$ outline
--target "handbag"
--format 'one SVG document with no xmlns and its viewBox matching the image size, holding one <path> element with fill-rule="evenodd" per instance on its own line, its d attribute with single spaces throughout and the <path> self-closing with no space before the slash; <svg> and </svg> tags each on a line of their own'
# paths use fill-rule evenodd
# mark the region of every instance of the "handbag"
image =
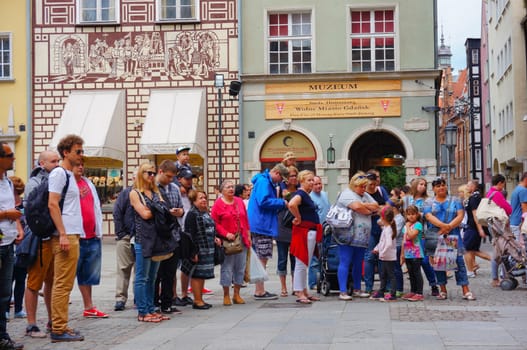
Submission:
<svg viewBox="0 0 527 350">
<path fill-rule="evenodd" d="M 286 227 L 291 229 L 293 224 L 292 223 L 294 219 L 295 219 L 293 215 L 288 209 L 284 209 L 283 212 L 283 214 L 281 222 L 282 226 Z"/>
<path fill-rule="evenodd" d="M 457 270 L 458 236 L 454 235 L 445 236 L 439 236 L 437 246 L 431 264 L 435 271 L 450 271 Z"/>
<path fill-rule="evenodd" d="M 219 246 L 215 244 L 214 247 L 214 265 L 222 265 L 225 259 L 225 255 L 223 246 Z"/>
<path fill-rule="evenodd" d="M 476 215 L 478 223 L 482 226 L 488 226 L 488 220 L 497 220 L 505 223 L 508 221 L 508 217 L 504 209 L 498 206 L 492 199 L 496 192 L 494 192 L 487 198 L 483 198 L 480 202 L 478 206 L 476 211 Z"/>
<path fill-rule="evenodd" d="M 340 229 L 341 228 L 350 228 L 353 223 L 353 212 L 350 208 L 341 206 L 338 202 L 340 196 L 340 192 L 336 201 L 330 208 L 327 214 L 326 219 L 327 224 L 334 228 Z"/>
<path fill-rule="evenodd" d="M 241 228 L 238 209 L 236 203 L 237 202 L 234 202 L 234 206 L 236 211 L 237 227 L 237 232 L 236 232 L 234 240 L 230 241 L 226 239 L 223 240 L 223 246 L 225 254 L 226 255 L 232 255 L 240 253 L 243 251 L 243 245 L 241 237 Z"/>
</svg>

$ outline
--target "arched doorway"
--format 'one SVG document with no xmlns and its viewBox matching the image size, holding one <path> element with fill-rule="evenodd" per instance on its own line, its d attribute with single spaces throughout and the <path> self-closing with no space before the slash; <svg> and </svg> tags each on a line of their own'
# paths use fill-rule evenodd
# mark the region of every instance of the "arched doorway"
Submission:
<svg viewBox="0 0 527 350">
<path fill-rule="evenodd" d="M 350 177 L 359 170 L 366 171 L 374 167 L 380 171 L 383 182 L 387 182 L 388 187 L 401 186 L 405 181 L 405 170 L 403 166 L 404 161 L 407 155 L 403 144 L 400 139 L 393 134 L 385 131 L 369 131 L 359 136 L 352 145 L 349 152 L 350 166 Z"/>
<path fill-rule="evenodd" d="M 315 166 L 316 154 L 314 146 L 306 136 L 299 132 L 290 130 L 291 131 L 281 131 L 274 134 L 269 137 L 262 146 L 260 155 L 261 169 L 271 168 L 277 163 L 281 161 L 286 152 L 292 151 L 297 156 L 297 167 L 302 170 L 307 169 L 315 171 Z"/>
</svg>

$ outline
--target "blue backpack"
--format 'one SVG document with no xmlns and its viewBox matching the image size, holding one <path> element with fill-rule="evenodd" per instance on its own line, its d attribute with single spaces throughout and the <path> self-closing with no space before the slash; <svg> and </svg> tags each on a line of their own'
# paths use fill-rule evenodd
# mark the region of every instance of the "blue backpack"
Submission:
<svg viewBox="0 0 527 350">
<path fill-rule="evenodd" d="M 25 216 L 27 224 L 35 236 L 42 238 L 49 238 L 57 230 L 50 215 L 48 204 L 49 197 L 48 178 L 44 177 L 39 185 L 34 190 L 30 192 L 27 198 L 25 208 Z M 59 205 L 62 212 L 65 197 L 69 184 L 70 176 L 64 168 L 63 169 L 66 174 L 66 183 L 62 191 L 61 197 Z"/>
</svg>

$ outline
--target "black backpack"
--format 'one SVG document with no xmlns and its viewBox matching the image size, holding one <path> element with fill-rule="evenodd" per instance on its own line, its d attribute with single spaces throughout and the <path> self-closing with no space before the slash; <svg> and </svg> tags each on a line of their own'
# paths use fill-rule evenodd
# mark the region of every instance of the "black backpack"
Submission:
<svg viewBox="0 0 527 350">
<path fill-rule="evenodd" d="M 49 238 L 57 230 L 49 213 L 48 202 L 49 198 L 48 177 L 43 177 L 41 183 L 33 190 L 29 194 L 26 200 L 25 211 L 25 216 L 27 224 L 34 235 L 43 238 Z M 65 197 L 69 184 L 70 176 L 64 168 L 63 169 L 66 174 L 66 184 L 62 191 L 61 197 L 59 205 L 62 212 Z"/>
</svg>

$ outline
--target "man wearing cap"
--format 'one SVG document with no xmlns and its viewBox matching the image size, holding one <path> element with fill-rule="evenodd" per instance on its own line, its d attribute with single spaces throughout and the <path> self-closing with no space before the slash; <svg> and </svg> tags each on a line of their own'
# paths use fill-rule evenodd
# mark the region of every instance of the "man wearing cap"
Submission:
<svg viewBox="0 0 527 350">
<path fill-rule="evenodd" d="M 280 163 L 270 170 L 266 169 L 265 171 L 254 176 L 251 181 L 254 184 L 251 196 L 249 200 L 248 213 L 252 242 L 255 251 L 265 269 L 268 259 L 272 258 L 273 240 L 278 234 L 278 212 L 287 207 L 287 202 L 283 199 L 279 198 L 279 183 L 288 178 L 289 173 L 287 167 Z M 255 289 L 254 298 L 257 300 L 268 300 L 277 299 L 278 296 L 265 290 L 264 281 L 255 283 Z"/>
<path fill-rule="evenodd" d="M 286 152 L 282 161 L 282 164 L 288 168 L 290 166 L 295 166 L 296 168 L 296 158 L 295 154 L 291 151 L 287 151 L 289 152 Z"/>
</svg>

